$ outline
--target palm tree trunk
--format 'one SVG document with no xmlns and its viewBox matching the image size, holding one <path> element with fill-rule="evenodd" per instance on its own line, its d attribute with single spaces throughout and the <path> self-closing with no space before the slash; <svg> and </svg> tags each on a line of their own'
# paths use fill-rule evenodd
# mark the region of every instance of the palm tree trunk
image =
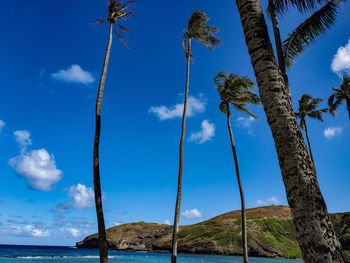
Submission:
<svg viewBox="0 0 350 263">
<path fill-rule="evenodd" d="M 112 42 L 113 25 L 114 24 L 110 23 L 109 34 L 108 42 L 104 61 L 103 68 L 100 80 L 98 92 L 96 103 L 95 122 L 95 136 L 94 140 L 93 161 L 93 170 L 94 186 L 95 202 L 96 210 L 98 225 L 99 243 L 100 259 L 100 263 L 108 263 L 108 247 L 106 235 L 102 203 L 101 185 L 100 180 L 99 155 L 99 147 L 101 124 L 101 107 L 105 82 L 110 54 Z"/>
<path fill-rule="evenodd" d="M 231 113 L 229 111 L 229 105 L 227 104 L 228 113 L 227 114 L 227 121 L 230 138 L 233 155 L 234 160 L 237 179 L 239 187 L 241 202 L 241 206 L 242 226 L 242 239 L 243 255 L 244 263 L 248 263 L 248 253 L 247 243 L 246 222 L 246 217 L 245 202 L 243 189 L 240 176 L 238 162 L 236 150 L 234 142 L 232 130 L 230 121 L 230 117 Z"/>
<path fill-rule="evenodd" d="M 175 210 L 174 221 L 172 241 L 172 246 L 171 263 L 176 263 L 177 257 L 177 237 L 179 226 L 179 220 L 181 204 L 182 187 L 183 167 L 183 150 L 185 134 L 185 128 L 186 118 L 187 104 L 189 88 L 189 72 L 191 56 L 191 38 L 189 38 L 188 43 L 188 50 L 186 55 L 187 57 L 186 79 L 185 90 L 184 107 L 183 111 L 182 126 L 181 136 L 179 148 L 179 161 L 178 182 L 177 197 L 176 201 Z"/>
<path fill-rule="evenodd" d="M 278 22 L 276 12 L 273 7 L 273 9 L 268 10 L 271 18 L 274 34 L 275 44 L 277 53 L 278 61 L 280 69 L 286 85 L 289 90 L 289 83 L 286 69 L 286 65 L 284 56 L 283 51 L 282 44 Z M 273 0 L 269 0 L 269 6 L 274 7 L 274 2 Z"/>
<path fill-rule="evenodd" d="M 305 133 L 308 145 L 310 156 L 313 163 L 315 169 L 315 165 L 313 156 L 310 142 L 309 138 L 308 133 L 306 122 L 305 123 Z"/>
<path fill-rule="evenodd" d="M 350 120 L 350 99 L 347 99 L 346 101 L 347 107 L 349 118 Z"/>
<path fill-rule="evenodd" d="M 305 263 L 328 262 L 344 262 L 344 258 L 340 244 L 337 238 L 328 214 L 326 205 L 322 196 L 312 162 L 296 120 L 289 95 L 286 91 L 283 77 L 276 62 L 259 0 L 236 0 L 248 49 L 258 85 L 261 99 L 274 140 L 289 205 L 291 209 L 296 230 L 296 236 L 302 251 Z"/>
</svg>

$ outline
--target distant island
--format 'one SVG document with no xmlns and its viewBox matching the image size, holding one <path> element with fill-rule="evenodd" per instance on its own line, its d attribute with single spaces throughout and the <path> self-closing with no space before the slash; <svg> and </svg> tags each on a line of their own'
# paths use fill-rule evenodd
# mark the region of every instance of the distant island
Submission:
<svg viewBox="0 0 350 263">
<path fill-rule="evenodd" d="M 290 208 L 286 206 L 279 206 L 274 205 L 269 206 L 247 209 L 248 247 L 250 256 L 260 257 L 281 258 L 297 259 L 301 258 L 301 251 L 296 240 L 296 236 L 295 227 L 293 223 Z M 178 249 L 179 253 L 200 254 L 231 255 L 237 256 L 242 255 L 241 248 L 241 237 L 240 233 L 241 225 L 241 212 L 238 210 L 223 214 L 202 222 L 192 225 L 180 226 Z M 107 236 L 109 249 L 123 251 L 169 252 L 171 248 L 172 227 L 168 225 L 153 223 L 138 222 L 120 225 L 107 229 Z M 330 214 L 336 233 L 342 245 L 344 251 L 347 258 L 350 258 L 350 212 Z M 83 241 L 75 243 L 78 248 L 98 248 L 98 233 L 86 237 Z"/>
</svg>

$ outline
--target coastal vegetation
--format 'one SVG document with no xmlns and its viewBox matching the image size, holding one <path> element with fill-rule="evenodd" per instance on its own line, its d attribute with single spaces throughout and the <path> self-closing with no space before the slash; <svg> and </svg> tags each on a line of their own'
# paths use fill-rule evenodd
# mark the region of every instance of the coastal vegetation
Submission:
<svg viewBox="0 0 350 263">
<path fill-rule="evenodd" d="M 349 120 L 350 118 L 350 77 L 342 77 L 342 82 L 339 88 L 335 87 L 331 89 L 335 92 L 329 97 L 328 101 L 329 109 L 330 113 L 334 116 L 339 106 L 344 102 L 346 103 L 347 110 L 349 115 Z"/>
<path fill-rule="evenodd" d="M 248 251 L 250 256 L 271 257 L 296 258 L 300 259 L 302 256 L 301 251 L 296 238 L 296 230 L 293 221 L 290 209 L 285 206 L 268 206 L 256 208 L 247 209 L 247 235 Z M 179 245 L 178 250 L 182 253 L 200 254 L 243 255 L 242 251 L 241 210 L 226 213 L 193 225 L 180 226 L 178 236 Z M 107 230 L 107 235 L 109 248 L 118 250 L 131 251 L 168 252 L 171 250 L 171 226 L 160 224 L 139 222 L 125 224 L 113 227 Z M 330 214 L 337 235 L 342 245 L 345 255 L 350 254 L 350 213 Z M 94 248 L 98 246 L 96 233 L 87 237 L 82 241 L 77 243 L 77 247 L 87 247 Z"/>
</svg>

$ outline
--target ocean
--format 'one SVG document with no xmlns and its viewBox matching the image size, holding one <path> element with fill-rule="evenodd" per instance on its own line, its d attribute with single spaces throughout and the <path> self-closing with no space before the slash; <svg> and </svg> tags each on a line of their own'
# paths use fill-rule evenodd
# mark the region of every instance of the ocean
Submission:
<svg viewBox="0 0 350 263">
<path fill-rule="evenodd" d="M 98 250 L 94 249 L 83 249 L 72 247 L 40 246 L 0 245 L 0 263 L 48 263 L 99 263 Z M 134 263 L 170 263 L 170 255 L 166 254 L 139 252 L 129 252 L 109 251 L 110 263 L 119 263 L 123 262 Z M 178 263 L 224 263 L 243 262 L 242 257 L 215 256 L 207 255 L 190 255 L 180 254 L 178 257 Z M 304 261 L 296 260 L 268 259 L 264 258 L 256 258 L 250 257 L 248 262 L 255 263 L 301 263 Z"/>
</svg>

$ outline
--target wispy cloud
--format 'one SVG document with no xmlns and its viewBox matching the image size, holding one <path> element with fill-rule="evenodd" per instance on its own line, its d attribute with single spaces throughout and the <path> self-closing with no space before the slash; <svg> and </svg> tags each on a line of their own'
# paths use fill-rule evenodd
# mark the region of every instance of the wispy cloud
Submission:
<svg viewBox="0 0 350 263">
<path fill-rule="evenodd" d="M 184 107 L 183 103 L 180 103 L 169 107 L 164 105 L 160 106 L 154 106 L 150 107 L 149 112 L 151 114 L 155 114 L 158 118 L 160 120 L 166 120 L 176 118 L 181 118 L 183 114 L 183 107 Z M 191 117 L 201 113 L 205 111 L 206 99 L 201 95 L 199 95 L 198 98 L 191 96 L 188 97 L 187 116 L 187 117 Z"/>
<path fill-rule="evenodd" d="M 329 127 L 324 130 L 324 136 L 328 139 L 330 139 L 336 136 L 341 134 L 343 131 L 343 127 L 338 126 L 336 127 Z"/>
<path fill-rule="evenodd" d="M 48 230 L 44 230 L 37 228 L 32 225 L 28 225 L 22 226 L 24 227 L 12 225 L 7 232 L 7 234 L 19 236 L 28 237 L 47 237 L 51 234 L 50 233 Z"/>
<path fill-rule="evenodd" d="M 264 200 L 262 200 L 260 199 L 256 201 L 256 205 L 260 205 L 275 204 L 281 204 L 281 201 L 275 196 L 273 196 Z"/>
<path fill-rule="evenodd" d="M 70 83 L 86 84 L 90 84 L 94 82 L 95 80 L 91 74 L 87 71 L 83 70 L 79 65 L 73 64 L 75 65 L 71 65 L 68 69 L 62 69 L 55 73 L 51 73 L 51 77 L 56 80 L 62 81 Z"/>
<path fill-rule="evenodd" d="M 197 209 L 195 208 L 190 210 L 186 210 L 180 214 L 182 215 L 182 216 L 189 219 L 201 218 L 202 216 L 201 212 Z"/>
<path fill-rule="evenodd" d="M 201 131 L 193 133 L 191 135 L 189 139 L 189 141 L 195 141 L 201 144 L 209 140 L 211 140 L 212 137 L 215 136 L 215 126 L 214 124 L 209 122 L 209 120 L 203 120 L 201 124 Z"/>
<path fill-rule="evenodd" d="M 55 163 L 54 156 L 49 154 L 46 149 L 43 148 L 38 150 L 27 151 L 27 146 L 31 144 L 30 135 L 29 131 L 24 130 L 19 131 L 15 131 L 14 134 L 16 136 L 16 140 L 19 144 L 21 149 L 21 155 L 10 159 L 9 164 L 14 167 L 17 173 L 25 177 L 32 188 L 40 190 L 48 191 L 52 189 L 52 185 L 56 183 L 61 180 L 63 172 L 57 168 Z"/>
<path fill-rule="evenodd" d="M 169 220 L 165 220 L 164 223 L 164 224 L 169 225 L 171 225 L 171 222 Z"/>
<path fill-rule="evenodd" d="M 239 117 L 237 120 L 238 126 L 242 128 L 247 130 L 249 135 L 256 135 L 253 132 L 252 125 L 255 120 L 252 116 L 248 116 L 250 117 Z"/>
<path fill-rule="evenodd" d="M 0 134 L 2 130 L 5 125 L 5 122 L 2 120 L 0 120 Z"/>
<path fill-rule="evenodd" d="M 336 54 L 333 59 L 331 66 L 332 71 L 338 74 L 338 75 L 342 75 L 344 73 L 348 75 L 350 74 L 350 38 L 348 42 L 345 46 L 343 46 L 339 47 Z"/>
<path fill-rule="evenodd" d="M 81 234 L 79 230 L 75 228 L 60 228 L 59 230 L 65 234 L 66 237 L 67 233 L 70 237 L 74 237 L 75 238 L 80 236 Z"/>
</svg>

